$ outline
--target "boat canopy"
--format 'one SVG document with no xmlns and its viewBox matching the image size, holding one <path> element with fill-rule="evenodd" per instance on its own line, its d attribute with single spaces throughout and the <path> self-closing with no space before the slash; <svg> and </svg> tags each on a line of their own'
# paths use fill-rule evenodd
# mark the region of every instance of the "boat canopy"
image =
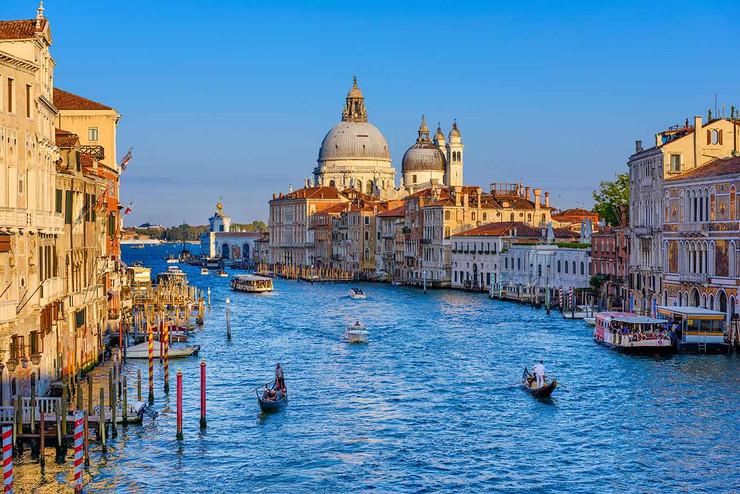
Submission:
<svg viewBox="0 0 740 494">
<path fill-rule="evenodd" d="M 658 313 L 665 315 L 678 315 L 687 318 L 718 319 L 723 319 L 726 317 L 725 313 L 699 307 L 683 306 L 658 306 L 657 309 Z"/>
<path fill-rule="evenodd" d="M 630 324 L 663 324 L 667 323 L 667 320 L 654 318 L 645 316 L 635 316 L 631 317 L 619 316 L 615 316 L 608 319 L 611 321 L 615 321 Z"/>
<path fill-rule="evenodd" d="M 244 275 L 239 275 L 235 277 L 236 280 L 244 282 L 268 281 L 272 279 L 271 278 L 265 277 L 249 274 L 242 274 Z"/>
</svg>

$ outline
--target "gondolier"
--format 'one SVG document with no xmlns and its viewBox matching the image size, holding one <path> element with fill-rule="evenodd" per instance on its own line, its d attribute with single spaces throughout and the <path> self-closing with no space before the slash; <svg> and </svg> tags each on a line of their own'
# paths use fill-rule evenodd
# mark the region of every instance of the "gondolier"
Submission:
<svg viewBox="0 0 740 494">
<path fill-rule="evenodd" d="M 537 380 L 537 387 L 542 387 L 544 384 L 545 369 L 542 359 L 539 363 L 533 366 L 532 370 Z"/>
<path fill-rule="evenodd" d="M 284 372 L 281 367 L 280 363 L 277 363 L 275 373 L 275 387 L 285 393 Z"/>
</svg>

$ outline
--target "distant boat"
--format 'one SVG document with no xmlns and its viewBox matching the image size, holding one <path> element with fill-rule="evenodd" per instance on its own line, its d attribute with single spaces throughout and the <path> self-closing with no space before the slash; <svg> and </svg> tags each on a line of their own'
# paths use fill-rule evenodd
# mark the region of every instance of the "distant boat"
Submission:
<svg viewBox="0 0 740 494">
<path fill-rule="evenodd" d="M 171 264 L 175 264 L 179 263 L 179 259 L 174 257 L 171 253 L 169 256 L 170 257 L 165 258 L 166 263 Z"/>
<path fill-rule="evenodd" d="M 229 275 L 226 271 L 222 270 L 219 270 L 214 273 L 216 276 L 223 277 L 228 277 Z"/>
<path fill-rule="evenodd" d="M 144 249 L 144 244 L 132 244 L 132 249 Z"/>
<path fill-rule="evenodd" d="M 349 326 L 345 329 L 344 336 L 344 340 L 349 343 L 366 343 L 369 335 L 369 331 L 358 321 L 353 325 Z"/>
<path fill-rule="evenodd" d="M 356 288 L 351 288 L 349 291 L 349 297 L 355 299 L 364 299 L 366 298 L 366 294 L 359 288 L 355 287 Z"/>
<path fill-rule="evenodd" d="M 525 366 L 522 378 L 522 385 L 533 397 L 540 398 L 549 397 L 557 387 L 557 383 L 553 378 L 549 381 L 545 378 L 543 379 L 544 385 L 540 387 L 537 387 L 537 380 L 535 376 L 531 375 L 527 368 Z"/>
<path fill-rule="evenodd" d="M 260 293 L 272 291 L 274 290 L 272 279 L 270 278 L 253 275 L 239 275 L 232 279 L 230 283 L 232 290 L 250 293 Z"/>
<path fill-rule="evenodd" d="M 595 326 L 596 324 L 596 318 L 594 317 L 586 317 L 582 320 L 591 326 Z"/>
<path fill-rule="evenodd" d="M 570 310 L 564 309 L 562 313 L 563 317 L 567 319 L 583 319 L 587 317 L 592 317 L 595 313 L 594 309 L 588 305 L 577 305 L 574 310 Z"/>
<path fill-rule="evenodd" d="M 202 275 L 207 275 L 209 274 L 209 270 L 206 268 L 201 268 L 200 273 Z"/>
</svg>

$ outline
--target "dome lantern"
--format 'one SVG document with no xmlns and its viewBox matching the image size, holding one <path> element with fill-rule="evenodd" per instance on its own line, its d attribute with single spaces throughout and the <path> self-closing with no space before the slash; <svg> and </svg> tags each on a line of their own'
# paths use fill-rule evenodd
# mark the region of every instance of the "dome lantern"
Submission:
<svg viewBox="0 0 740 494">
<path fill-rule="evenodd" d="M 353 86 L 348 93 L 342 115 L 342 121 L 364 122 L 368 122 L 367 111 L 364 102 L 364 96 L 360 89 L 357 86 L 357 80 L 356 76 L 353 76 Z"/>
</svg>

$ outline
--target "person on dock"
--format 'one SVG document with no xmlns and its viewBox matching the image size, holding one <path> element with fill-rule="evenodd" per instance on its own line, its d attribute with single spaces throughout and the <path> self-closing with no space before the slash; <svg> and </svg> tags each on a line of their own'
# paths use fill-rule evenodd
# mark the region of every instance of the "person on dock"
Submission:
<svg viewBox="0 0 740 494">
<path fill-rule="evenodd" d="M 542 359 L 540 362 L 534 365 L 532 369 L 535 376 L 537 380 L 537 388 L 542 387 L 544 384 L 545 369 Z"/>
<path fill-rule="evenodd" d="M 275 388 L 278 389 L 284 393 L 286 392 L 284 380 L 284 372 L 281 367 L 280 363 L 277 363 L 275 373 Z"/>
</svg>

